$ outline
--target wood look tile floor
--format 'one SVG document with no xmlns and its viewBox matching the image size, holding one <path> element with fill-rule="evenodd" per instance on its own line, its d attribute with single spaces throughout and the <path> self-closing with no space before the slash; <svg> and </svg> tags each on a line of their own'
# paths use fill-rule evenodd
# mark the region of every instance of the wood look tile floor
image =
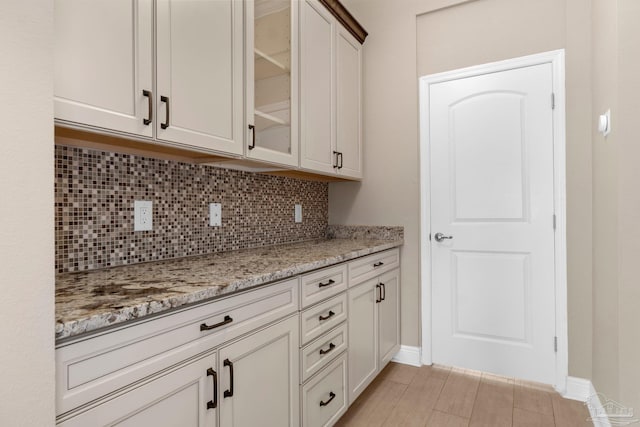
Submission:
<svg viewBox="0 0 640 427">
<path fill-rule="evenodd" d="M 563 398 L 549 386 L 526 382 L 467 370 L 437 366 L 424 366 L 419 368 L 391 362 L 352 405 L 336 425 L 340 427 L 426 427 L 573 427 L 594 426 L 589 420 L 589 412 L 583 403 Z"/>
</svg>

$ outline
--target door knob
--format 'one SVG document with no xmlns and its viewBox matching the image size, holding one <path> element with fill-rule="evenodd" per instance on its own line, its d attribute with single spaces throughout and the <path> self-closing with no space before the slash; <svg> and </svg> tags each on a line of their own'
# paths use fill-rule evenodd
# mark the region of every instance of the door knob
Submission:
<svg viewBox="0 0 640 427">
<path fill-rule="evenodd" d="M 435 234 L 434 237 L 437 242 L 441 242 L 446 239 L 453 239 L 453 236 L 446 236 L 442 233 L 439 232 Z"/>
</svg>

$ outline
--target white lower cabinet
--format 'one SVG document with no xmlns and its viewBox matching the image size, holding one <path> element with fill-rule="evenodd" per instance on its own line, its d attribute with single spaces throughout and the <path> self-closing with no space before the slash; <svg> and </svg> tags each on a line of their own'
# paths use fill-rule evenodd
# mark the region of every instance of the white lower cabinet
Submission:
<svg viewBox="0 0 640 427">
<path fill-rule="evenodd" d="M 58 425 L 68 427 L 103 426 L 220 427 L 320 427 L 333 426 L 399 349 L 399 255 L 396 248 L 305 275 L 216 300 L 73 341 L 60 343 L 56 351 L 56 412 Z"/>
<path fill-rule="evenodd" d="M 395 269 L 349 289 L 348 293 L 349 307 L 349 394 L 349 398 L 352 403 L 400 349 L 399 336 L 399 269 Z"/>
<path fill-rule="evenodd" d="M 299 422 L 298 385 L 299 366 L 297 354 L 298 344 L 298 320 L 295 316 L 220 349 L 221 372 L 220 379 L 221 388 L 220 415 L 221 426 L 229 427 L 268 426 L 297 426 Z"/>
<path fill-rule="evenodd" d="M 217 378 L 215 352 L 192 361 L 153 380 L 145 383 L 85 411 L 59 424 L 65 427 L 112 426 L 123 426 L 209 427 L 217 425 L 217 398 L 214 394 L 217 388 L 214 384 Z"/>
<path fill-rule="evenodd" d="M 344 353 L 321 372 L 310 380 L 302 387 L 303 427 L 323 427 L 333 425 L 346 411 L 348 407 L 347 378 L 347 355 Z"/>
</svg>

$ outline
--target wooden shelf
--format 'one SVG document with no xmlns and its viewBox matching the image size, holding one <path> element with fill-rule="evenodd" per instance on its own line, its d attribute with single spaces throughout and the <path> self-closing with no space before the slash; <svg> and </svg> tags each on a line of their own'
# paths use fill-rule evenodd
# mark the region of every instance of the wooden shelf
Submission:
<svg viewBox="0 0 640 427">
<path fill-rule="evenodd" d="M 289 68 L 284 64 L 279 61 L 273 57 L 263 52 L 258 49 L 254 49 L 254 52 L 256 56 L 265 60 L 284 71 L 285 72 L 289 72 Z"/>
</svg>

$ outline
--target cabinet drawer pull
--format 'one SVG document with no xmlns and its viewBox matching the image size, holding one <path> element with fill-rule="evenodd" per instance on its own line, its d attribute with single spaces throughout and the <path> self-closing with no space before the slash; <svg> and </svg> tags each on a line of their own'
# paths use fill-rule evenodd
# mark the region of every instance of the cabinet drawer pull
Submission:
<svg viewBox="0 0 640 427">
<path fill-rule="evenodd" d="M 319 350 L 319 354 L 322 355 L 328 354 L 329 353 L 336 348 L 335 344 L 331 343 L 330 342 L 329 347 L 327 350 L 321 349 Z"/>
<path fill-rule="evenodd" d="M 334 168 L 338 168 L 338 157 L 339 153 L 337 151 L 333 151 L 334 159 L 333 169 Z"/>
<path fill-rule="evenodd" d="M 318 285 L 319 288 L 325 287 L 331 285 L 335 283 L 336 282 L 332 279 L 331 279 L 326 283 L 322 283 L 321 281 Z"/>
<path fill-rule="evenodd" d="M 338 152 L 339 160 L 339 166 L 336 168 L 341 169 L 343 168 L 343 154 L 342 152 Z"/>
<path fill-rule="evenodd" d="M 224 391 L 223 396 L 224 398 L 231 397 L 233 396 L 234 390 L 234 373 L 233 364 L 229 359 L 225 359 L 223 363 L 224 366 L 228 366 L 229 368 L 230 383 L 230 387 L 229 389 Z"/>
<path fill-rule="evenodd" d="M 326 402 L 321 400 L 319 404 L 321 407 L 326 406 L 336 397 L 336 394 L 334 392 L 330 392 L 329 395 L 330 396 L 328 400 Z"/>
<path fill-rule="evenodd" d="M 166 121 L 163 123 L 161 123 L 161 128 L 166 130 L 169 126 L 170 122 L 170 103 L 169 98 L 165 96 L 161 96 L 160 101 L 166 103 Z"/>
<path fill-rule="evenodd" d="M 387 300 L 386 299 L 386 287 L 384 283 L 380 283 L 381 291 L 381 301 Z"/>
<path fill-rule="evenodd" d="M 324 316 L 320 315 L 319 318 L 320 321 L 323 321 L 328 319 L 335 315 L 336 314 L 332 311 L 329 311 L 328 315 L 326 316 Z"/>
<path fill-rule="evenodd" d="M 373 267 L 378 267 L 384 265 L 384 262 L 380 261 L 375 263 L 374 262 Z"/>
<path fill-rule="evenodd" d="M 376 298 L 375 302 L 378 303 L 379 303 L 382 301 L 381 296 L 382 296 L 381 292 L 381 288 L 379 284 L 376 284 Z"/>
<path fill-rule="evenodd" d="M 200 326 L 200 331 L 210 330 L 223 326 L 232 322 L 233 320 L 229 315 L 225 315 L 224 320 L 218 323 L 211 325 L 207 325 L 206 323 L 202 323 Z"/>
<path fill-rule="evenodd" d="M 256 139 L 255 136 L 256 131 L 255 130 L 255 126 L 250 124 L 249 123 L 248 127 L 252 134 L 252 141 L 250 145 L 248 147 L 249 150 L 251 150 L 255 148 Z"/>
<path fill-rule="evenodd" d="M 207 376 L 213 376 L 213 400 L 207 402 L 207 409 L 215 409 L 217 406 L 217 397 L 218 393 L 217 386 L 217 375 L 216 371 L 213 370 L 213 368 L 208 368 L 207 371 Z"/>
<path fill-rule="evenodd" d="M 153 119 L 153 96 L 151 91 L 147 90 L 143 90 L 143 96 L 147 97 L 148 99 L 148 118 L 144 119 L 143 120 L 144 125 L 149 125 L 152 123 Z"/>
</svg>

